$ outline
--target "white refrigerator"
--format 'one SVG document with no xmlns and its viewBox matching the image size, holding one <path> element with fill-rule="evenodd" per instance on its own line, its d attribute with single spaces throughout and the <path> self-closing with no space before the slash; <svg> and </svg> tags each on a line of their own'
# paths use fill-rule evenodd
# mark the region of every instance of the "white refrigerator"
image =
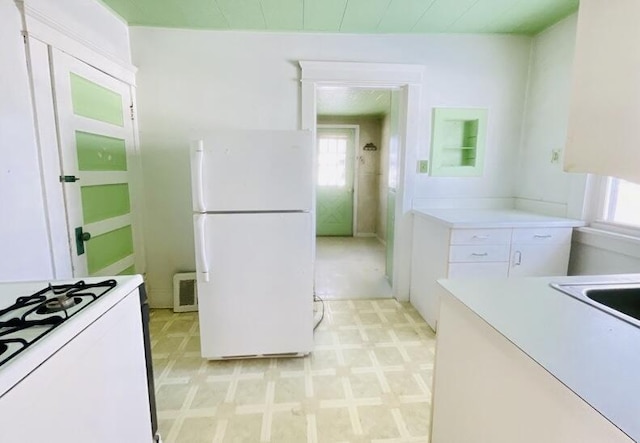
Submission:
<svg viewBox="0 0 640 443">
<path fill-rule="evenodd" d="M 192 143 L 191 164 L 198 299 L 202 357 L 209 359 L 240 357 L 267 357 L 275 355 L 304 354 L 311 352 L 313 344 L 313 232 L 312 224 L 313 166 L 313 146 L 311 133 L 304 131 L 236 131 L 214 133 Z"/>
</svg>

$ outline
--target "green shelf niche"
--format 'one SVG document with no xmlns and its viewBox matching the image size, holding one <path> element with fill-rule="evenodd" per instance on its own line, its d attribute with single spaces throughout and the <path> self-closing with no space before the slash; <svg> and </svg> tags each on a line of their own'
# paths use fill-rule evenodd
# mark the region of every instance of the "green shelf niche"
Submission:
<svg viewBox="0 0 640 443">
<path fill-rule="evenodd" d="M 481 176 L 483 172 L 487 109 L 434 108 L 433 115 L 431 154 L 431 176 Z"/>
</svg>

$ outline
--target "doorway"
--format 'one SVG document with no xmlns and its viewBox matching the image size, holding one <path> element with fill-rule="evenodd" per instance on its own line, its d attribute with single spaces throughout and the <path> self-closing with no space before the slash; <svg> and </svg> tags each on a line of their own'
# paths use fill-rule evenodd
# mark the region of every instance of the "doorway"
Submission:
<svg viewBox="0 0 640 443">
<path fill-rule="evenodd" d="M 335 299 L 384 298 L 391 297 L 390 275 L 386 275 L 387 261 L 386 241 L 388 236 L 389 214 L 387 207 L 389 188 L 390 147 L 392 143 L 393 128 L 397 128 L 397 113 L 391 112 L 393 90 L 389 88 L 321 87 L 317 91 L 316 124 L 317 171 L 316 192 L 316 294 L 323 298 Z"/>
<path fill-rule="evenodd" d="M 396 90 L 398 121 L 397 132 L 393 138 L 397 154 L 389 157 L 395 159 L 395 176 L 397 180 L 392 207 L 388 207 L 393 213 L 393 248 L 389 251 L 392 258 L 391 276 L 393 297 L 400 301 L 409 301 L 412 223 L 411 211 L 416 174 L 411 172 L 415 170 L 423 122 L 421 96 L 425 67 L 421 65 L 373 63 L 309 61 L 299 61 L 301 72 L 301 129 L 311 131 L 315 136 L 317 121 L 317 91 L 323 87 L 346 87 Z"/>
</svg>

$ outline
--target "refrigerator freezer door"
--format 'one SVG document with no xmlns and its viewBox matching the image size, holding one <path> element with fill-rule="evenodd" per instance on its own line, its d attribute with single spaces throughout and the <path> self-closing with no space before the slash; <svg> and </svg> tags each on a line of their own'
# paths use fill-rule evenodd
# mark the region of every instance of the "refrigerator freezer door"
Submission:
<svg viewBox="0 0 640 443">
<path fill-rule="evenodd" d="M 307 213 L 265 213 L 261 214 L 220 214 L 194 215 L 195 224 L 204 216 L 204 229 L 196 230 L 196 235 L 204 234 L 204 242 L 196 238 L 197 258 L 206 254 L 209 278 L 208 282 L 201 278 L 204 271 L 202 259 L 197 260 L 198 289 L 201 347 L 203 357 L 210 359 L 229 357 L 292 353 L 308 353 L 312 350 L 313 336 L 313 300 L 311 215 Z"/>
<path fill-rule="evenodd" d="M 313 185 L 313 146 L 311 132 L 305 131 L 219 131 L 192 143 L 191 151 L 192 191 L 194 212 L 219 212 L 311 210 Z"/>
</svg>

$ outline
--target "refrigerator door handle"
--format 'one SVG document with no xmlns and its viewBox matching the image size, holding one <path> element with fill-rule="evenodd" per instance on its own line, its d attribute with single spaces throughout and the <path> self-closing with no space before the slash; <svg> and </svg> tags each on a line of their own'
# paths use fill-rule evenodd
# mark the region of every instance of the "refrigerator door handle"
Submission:
<svg viewBox="0 0 640 443">
<path fill-rule="evenodd" d="M 194 190 L 196 194 L 196 201 L 198 206 L 197 211 L 200 212 L 205 212 L 204 193 L 203 174 L 204 152 L 204 140 L 198 140 L 193 142 L 193 145 L 195 149 L 195 180 L 196 182 Z"/>
<path fill-rule="evenodd" d="M 209 282 L 209 268 L 208 257 L 206 249 L 206 219 L 207 215 L 203 214 L 196 215 L 195 232 L 195 236 L 198 252 L 197 250 L 196 258 L 198 261 L 197 265 L 199 276 L 205 282 Z"/>
</svg>

